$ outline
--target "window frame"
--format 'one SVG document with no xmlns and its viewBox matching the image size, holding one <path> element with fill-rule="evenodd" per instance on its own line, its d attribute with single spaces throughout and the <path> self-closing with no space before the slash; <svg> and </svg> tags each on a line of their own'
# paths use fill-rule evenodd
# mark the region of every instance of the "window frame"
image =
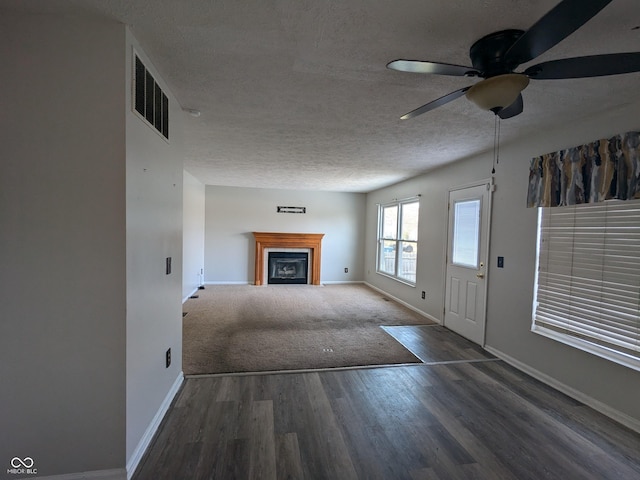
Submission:
<svg viewBox="0 0 640 480">
<path fill-rule="evenodd" d="M 413 287 L 416 287 L 417 272 L 417 248 L 418 244 L 419 210 L 420 206 L 419 197 L 413 197 L 406 199 L 400 200 L 378 205 L 378 219 L 377 240 L 376 263 L 376 273 Z M 406 205 L 417 205 L 418 213 L 418 217 L 415 232 L 415 240 L 403 239 L 403 219 Z M 407 244 L 412 247 L 412 252 L 414 252 L 414 257 L 410 259 L 414 262 L 413 280 L 404 276 L 399 270 L 403 264 L 401 255 Z M 397 209 L 395 231 L 395 235 L 392 237 L 384 237 L 384 215 L 385 209 L 390 209 L 394 207 Z M 393 272 L 381 268 L 383 261 L 391 259 L 383 256 L 385 252 L 384 246 L 385 242 L 394 243 Z"/>
<path fill-rule="evenodd" d="M 573 314 L 568 315 L 562 311 L 570 309 L 565 306 L 561 306 L 549 313 L 553 300 L 558 300 L 552 292 L 549 299 L 545 299 L 545 293 L 540 294 L 541 289 L 548 290 L 550 284 L 546 284 L 541 288 L 541 276 L 552 274 L 551 268 L 547 269 L 541 260 L 543 256 L 560 251 L 560 247 L 548 247 L 542 248 L 544 214 L 547 210 L 552 215 L 562 208 L 568 213 L 567 218 L 572 215 L 573 223 L 585 221 L 591 213 L 592 209 L 587 210 L 589 204 L 584 204 L 566 207 L 540 207 L 538 213 L 536 263 L 531 331 L 538 334 L 627 367 L 640 371 L 640 351 L 631 351 L 622 347 L 618 347 L 607 342 L 598 343 L 597 336 L 601 333 L 609 335 L 612 329 L 609 318 L 594 326 L 594 315 L 590 313 L 585 314 L 581 319 L 579 315 Z M 637 206 L 630 205 L 628 201 L 607 201 L 608 205 L 602 206 L 600 211 L 604 210 L 604 221 L 591 229 L 604 239 L 596 245 L 598 249 L 593 255 L 602 255 L 602 268 L 594 270 L 603 276 L 608 275 L 609 269 L 613 263 L 621 260 L 614 258 L 620 248 L 617 244 L 617 239 L 635 238 L 640 232 L 640 223 L 636 226 L 632 225 L 640 207 L 640 200 L 634 200 Z M 586 241 L 579 238 L 582 230 L 576 231 L 575 226 L 567 227 L 564 223 L 560 223 L 559 228 L 565 231 L 554 239 L 559 243 L 562 241 L 561 235 L 570 230 L 571 250 L 569 254 L 571 266 L 571 272 L 564 281 L 570 283 L 570 290 L 574 285 L 584 283 L 580 274 L 575 275 L 573 270 L 592 268 L 589 262 L 583 262 L 585 255 L 579 252 L 580 247 L 584 247 Z M 580 308 L 589 308 L 577 302 L 588 300 L 598 302 L 605 313 L 607 317 L 625 318 L 623 311 L 605 307 L 615 302 L 611 302 L 611 298 L 617 296 L 617 292 L 604 297 L 611 280 L 600 280 L 602 286 L 601 291 L 604 301 L 593 300 L 591 292 L 578 297 L 576 302 Z M 606 222 L 611 208 L 615 211 L 616 207 L 614 202 L 618 202 L 624 212 L 628 206 L 630 212 L 622 223 L 630 225 L 631 232 L 624 235 L 617 234 L 606 238 L 607 230 L 618 226 L 621 222 L 617 221 Z M 623 338 L 628 339 L 630 343 L 640 343 L 640 297 L 638 303 L 638 308 L 632 321 L 625 320 L 632 325 L 629 333 Z M 628 283 L 619 282 L 619 285 L 626 285 L 633 289 L 640 275 L 638 272 Z M 595 331 L 592 339 L 580 333 L 586 327 Z M 538 310 L 542 303 L 542 314 L 538 317 Z M 613 245 L 608 244 L 607 238 L 613 238 Z M 548 257 L 547 264 L 554 264 Z M 635 297 L 631 295 L 627 297 L 634 301 Z M 616 212 L 618 217 L 623 217 L 620 213 Z M 550 320 L 555 315 L 556 321 Z M 551 234 L 547 234 L 545 238 L 549 238 Z M 561 292 L 566 296 L 566 290 Z M 578 210 L 583 206 L 585 210 Z M 550 228 L 548 223 L 545 228 Z"/>
</svg>

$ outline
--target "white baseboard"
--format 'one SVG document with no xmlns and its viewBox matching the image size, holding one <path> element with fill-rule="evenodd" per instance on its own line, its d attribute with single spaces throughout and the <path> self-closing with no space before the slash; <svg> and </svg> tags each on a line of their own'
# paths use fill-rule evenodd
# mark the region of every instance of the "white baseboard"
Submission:
<svg viewBox="0 0 640 480">
<path fill-rule="evenodd" d="M 521 371 L 567 395 L 572 398 L 588 406 L 623 425 L 639 433 L 640 433 L 640 420 L 636 419 L 605 404 L 591 397 L 580 391 L 568 386 L 554 378 L 533 368 L 526 364 L 490 346 L 485 346 L 486 350 L 507 363 Z"/>
<path fill-rule="evenodd" d="M 421 310 L 420 310 L 406 302 L 371 284 L 365 281 L 364 284 L 373 289 L 381 293 L 399 303 L 420 315 L 438 324 L 442 324 L 440 320 Z"/>
<path fill-rule="evenodd" d="M 29 477 L 35 480 L 127 480 L 127 473 L 125 469 L 111 469 L 109 470 L 104 470 L 74 473 L 70 474 L 65 474 L 50 476 Z"/>
<path fill-rule="evenodd" d="M 253 285 L 253 282 L 241 281 L 209 281 L 205 282 L 205 285 Z"/>
<path fill-rule="evenodd" d="M 183 298 L 182 303 L 183 304 L 193 295 L 199 290 L 199 288 L 195 288 L 190 294 Z"/>
<path fill-rule="evenodd" d="M 362 281 L 321 281 L 321 284 L 328 285 L 334 285 L 353 284 L 363 284 L 366 282 Z"/>
<path fill-rule="evenodd" d="M 126 465 L 127 479 L 132 477 L 139 463 L 151 442 L 158 428 L 170 406 L 184 379 L 183 372 L 180 372 L 155 415 L 138 444 Z"/>
</svg>

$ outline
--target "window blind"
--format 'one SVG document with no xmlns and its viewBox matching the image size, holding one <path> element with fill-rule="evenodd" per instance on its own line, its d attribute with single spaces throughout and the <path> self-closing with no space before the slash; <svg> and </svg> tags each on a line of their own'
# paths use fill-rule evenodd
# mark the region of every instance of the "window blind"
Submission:
<svg viewBox="0 0 640 480">
<path fill-rule="evenodd" d="M 533 328 L 547 330 L 580 341 L 570 343 L 575 346 L 584 343 L 591 352 L 594 346 L 602 351 L 594 353 L 616 360 L 614 353 L 640 361 L 640 201 L 608 201 L 599 203 L 540 209 L 538 267 Z"/>
</svg>

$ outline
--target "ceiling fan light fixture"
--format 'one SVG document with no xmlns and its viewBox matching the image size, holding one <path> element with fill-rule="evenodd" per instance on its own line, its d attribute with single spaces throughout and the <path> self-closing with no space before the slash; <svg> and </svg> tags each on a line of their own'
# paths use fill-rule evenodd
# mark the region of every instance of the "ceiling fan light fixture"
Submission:
<svg viewBox="0 0 640 480">
<path fill-rule="evenodd" d="M 472 86 L 466 93 L 466 97 L 480 108 L 484 110 L 492 111 L 496 113 L 502 109 L 507 107 L 517 100 L 519 94 L 526 88 L 529 83 L 529 78 L 522 74 L 517 74 L 512 73 L 495 76 L 485 79 Z"/>
</svg>

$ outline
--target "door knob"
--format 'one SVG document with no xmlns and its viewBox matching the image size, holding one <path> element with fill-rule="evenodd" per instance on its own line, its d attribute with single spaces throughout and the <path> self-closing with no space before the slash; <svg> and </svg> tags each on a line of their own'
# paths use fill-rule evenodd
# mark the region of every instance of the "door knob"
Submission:
<svg viewBox="0 0 640 480">
<path fill-rule="evenodd" d="M 478 278 L 484 278 L 484 273 L 477 273 L 476 276 Z"/>
</svg>

